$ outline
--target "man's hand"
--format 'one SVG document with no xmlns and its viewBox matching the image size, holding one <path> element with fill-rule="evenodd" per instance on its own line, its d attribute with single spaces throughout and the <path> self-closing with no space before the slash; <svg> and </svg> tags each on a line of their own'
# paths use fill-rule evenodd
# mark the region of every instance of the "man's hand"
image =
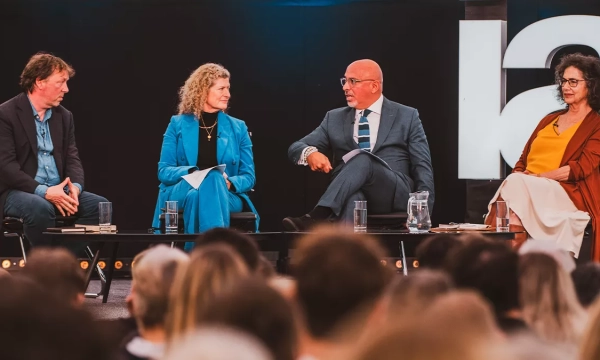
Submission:
<svg viewBox="0 0 600 360">
<path fill-rule="evenodd" d="M 312 171 L 318 171 L 328 173 L 332 170 L 332 167 L 329 160 L 326 156 L 319 152 L 314 152 L 307 157 L 307 162 L 310 167 Z"/>
<path fill-rule="evenodd" d="M 66 178 L 63 182 L 57 185 L 49 187 L 46 193 L 45 199 L 52 203 L 58 209 L 62 216 L 69 216 L 75 214 L 77 211 L 78 201 L 72 198 L 64 192 L 64 187 L 68 185 L 72 186 L 76 188 L 70 181 L 70 178 Z M 76 190 L 78 195 L 78 188 L 77 190 Z"/>
<path fill-rule="evenodd" d="M 69 195 L 68 196 L 72 198 L 72 199 L 76 201 L 76 208 L 75 206 L 76 211 L 78 210 L 78 206 L 79 204 L 78 200 L 79 192 L 79 188 L 72 183 L 69 178 L 68 187 L 69 191 Z"/>
<path fill-rule="evenodd" d="M 229 180 L 225 179 L 228 191 L 229 189 L 230 191 L 231 186 L 231 182 Z"/>
</svg>

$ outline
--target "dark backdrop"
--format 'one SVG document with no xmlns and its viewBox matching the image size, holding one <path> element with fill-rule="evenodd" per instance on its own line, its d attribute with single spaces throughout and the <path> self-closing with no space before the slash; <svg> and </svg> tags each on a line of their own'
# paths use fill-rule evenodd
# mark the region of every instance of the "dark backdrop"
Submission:
<svg viewBox="0 0 600 360">
<path fill-rule="evenodd" d="M 220 62 L 232 72 L 232 96 L 230 114 L 246 121 L 252 134 L 257 177 L 255 201 L 262 218 L 261 231 L 280 230 L 282 217 L 290 215 L 299 216 L 312 208 L 327 184 L 328 177 L 291 164 L 287 159 L 287 147 L 319 125 L 327 110 L 346 105 L 339 81 L 349 63 L 359 58 L 372 58 L 380 64 L 384 73 L 384 93 L 389 99 L 418 108 L 430 144 L 435 172 L 436 200 L 432 222 L 461 221 L 464 215 L 465 185 L 457 177 L 457 113 L 458 25 L 464 14 L 464 4 L 454 0 L 323 1 L 280 1 L 98 0 L 50 1 L 12 0 L 0 4 L 0 36 L 2 47 L 0 59 L 0 100 L 4 102 L 18 93 L 18 77 L 28 58 L 37 51 L 48 51 L 67 60 L 77 71 L 63 104 L 74 113 L 78 146 L 86 173 L 86 189 L 105 196 L 113 202 L 114 222 L 122 229 L 145 229 L 150 226 L 157 195 L 157 167 L 163 134 L 171 116 L 176 110 L 178 89 L 193 70 L 205 62 Z"/>
</svg>

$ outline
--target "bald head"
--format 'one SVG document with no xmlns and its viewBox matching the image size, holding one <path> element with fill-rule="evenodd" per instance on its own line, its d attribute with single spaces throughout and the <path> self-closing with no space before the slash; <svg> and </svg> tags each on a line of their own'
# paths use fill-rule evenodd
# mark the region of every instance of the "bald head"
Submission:
<svg viewBox="0 0 600 360">
<path fill-rule="evenodd" d="M 363 59 L 355 61 L 348 66 L 345 75 L 347 82 L 343 87 L 348 105 L 359 110 L 366 109 L 381 97 L 382 91 L 383 75 L 380 67 L 375 61 L 367 59 Z"/>
</svg>

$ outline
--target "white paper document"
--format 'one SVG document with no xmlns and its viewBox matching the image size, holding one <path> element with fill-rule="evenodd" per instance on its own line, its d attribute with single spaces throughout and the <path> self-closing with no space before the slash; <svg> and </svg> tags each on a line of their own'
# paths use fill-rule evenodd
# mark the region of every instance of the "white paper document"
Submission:
<svg viewBox="0 0 600 360">
<path fill-rule="evenodd" d="M 361 149 L 354 149 L 343 156 L 342 158 L 345 163 L 348 163 L 352 158 L 360 153 L 365 153 L 369 155 L 378 161 L 389 169 L 392 170 L 390 167 L 384 160 L 368 151 Z"/>
<path fill-rule="evenodd" d="M 215 169 L 219 171 L 223 174 L 225 170 L 226 166 L 225 164 L 221 164 L 213 167 L 197 171 L 187 175 L 181 177 L 186 181 L 193 187 L 197 190 L 207 175 L 209 171 Z"/>
</svg>

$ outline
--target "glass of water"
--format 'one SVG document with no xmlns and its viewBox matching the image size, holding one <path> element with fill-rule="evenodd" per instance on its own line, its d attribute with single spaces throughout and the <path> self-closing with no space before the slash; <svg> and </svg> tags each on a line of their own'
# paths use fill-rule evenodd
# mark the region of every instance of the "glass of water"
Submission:
<svg viewBox="0 0 600 360">
<path fill-rule="evenodd" d="M 509 221 L 510 209 L 506 201 L 496 201 L 496 232 L 509 232 Z"/>
<path fill-rule="evenodd" d="M 99 202 L 99 233 L 111 233 L 112 211 L 112 202 Z"/>
<path fill-rule="evenodd" d="M 165 234 L 171 234 L 178 233 L 178 210 L 177 201 L 166 201 L 165 208 Z"/>
<path fill-rule="evenodd" d="M 363 233 L 367 231 L 367 201 L 355 201 L 354 216 L 354 232 Z"/>
</svg>

